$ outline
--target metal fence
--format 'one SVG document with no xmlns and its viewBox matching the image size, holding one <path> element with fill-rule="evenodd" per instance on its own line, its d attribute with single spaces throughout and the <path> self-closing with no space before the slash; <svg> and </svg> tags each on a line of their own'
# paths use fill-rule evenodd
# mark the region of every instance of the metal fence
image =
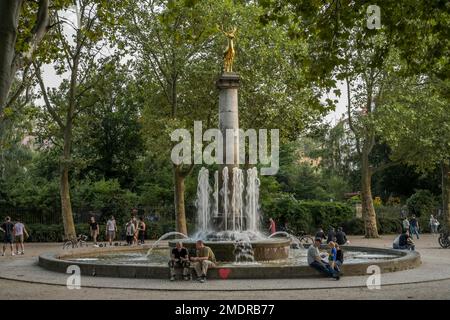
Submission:
<svg viewBox="0 0 450 320">
<path fill-rule="evenodd" d="M 52 208 L 43 210 L 32 208 L 5 206 L 0 206 L 0 221 L 3 221 L 6 216 L 10 216 L 13 221 L 20 220 L 28 224 L 43 224 L 47 225 L 56 224 L 62 224 L 62 216 L 60 207 L 56 206 Z M 173 205 L 161 205 L 159 206 L 138 206 L 138 215 L 143 215 L 148 221 L 157 220 L 175 220 L 175 211 Z M 72 208 L 74 220 L 74 223 L 87 223 L 92 215 L 98 219 L 105 219 L 113 212 L 117 212 L 117 208 L 107 207 L 99 209 L 95 209 L 90 207 L 77 208 Z M 186 205 L 186 216 L 188 220 L 194 219 L 196 210 L 194 205 Z M 120 215 L 128 218 L 132 208 L 128 208 L 123 212 Z"/>
</svg>

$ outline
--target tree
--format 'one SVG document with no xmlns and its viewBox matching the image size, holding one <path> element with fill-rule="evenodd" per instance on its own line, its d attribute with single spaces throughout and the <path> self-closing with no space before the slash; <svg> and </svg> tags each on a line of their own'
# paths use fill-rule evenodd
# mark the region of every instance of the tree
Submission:
<svg viewBox="0 0 450 320">
<path fill-rule="evenodd" d="M 73 130 L 76 118 L 80 112 L 81 101 L 96 82 L 93 70 L 99 66 L 98 58 L 105 44 L 102 40 L 103 34 L 103 28 L 99 18 L 100 14 L 105 7 L 102 1 L 83 0 L 79 2 L 79 12 L 78 27 L 65 19 L 62 12 L 56 12 L 54 17 L 57 22 L 55 33 L 46 56 L 53 57 L 57 73 L 61 75 L 67 73 L 69 78 L 63 80 L 58 90 L 49 90 L 45 85 L 41 72 L 41 66 L 39 61 L 33 63 L 37 80 L 39 84 L 41 94 L 45 103 L 45 109 L 48 113 L 51 124 L 49 125 L 50 137 L 57 138 L 52 141 L 61 147 L 60 170 L 60 188 L 61 206 L 65 235 L 67 239 L 76 238 L 70 194 L 70 183 L 69 174 L 73 163 L 72 154 Z M 87 108 L 94 106 L 91 103 L 82 107 Z M 62 25 L 69 25 L 69 29 L 65 29 Z M 60 50 L 55 50 L 51 48 L 60 48 Z"/>
<path fill-rule="evenodd" d="M 408 165 L 415 165 L 419 171 L 425 172 L 434 170 L 437 166 L 441 168 L 442 178 L 441 184 L 444 216 L 444 223 L 450 227 L 450 159 L 448 151 L 450 147 L 450 114 L 449 110 L 450 84 L 448 80 L 444 81 L 433 77 L 418 76 L 410 78 L 403 82 L 396 82 L 395 86 L 391 86 L 386 94 L 384 105 L 380 111 L 382 115 L 379 120 L 383 138 L 393 149 L 393 159 L 400 159 Z"/>
<path fill-rule="evenodd" d="M 27 0 L 2 0 L 0 3 L 0 42 L 2 45 L 0 48 L 0 123 L 4 116 L 4 109 L 12 104 L 24 89 L 25 85 L 21 86 L 9 97 L 11 86 L 18 70 L 24 69 L 24 77 L 28 74 L 29 65 L 34 57 L 35 52 L 44 38 L 49 29 L 53 27 L 50 17 L 51 12 L 59 10 L 71 3 L 69 0 L 60 0 L 52 1 L 51 7 L 48 0 L 29 1 Z"/>
<path fill-rule="evenodd" d="M 356 138 L 361 140 L 357 147 L 361 162 L 363 205 L 367 237 L 377 236 L 375 213 L 373 207 L 370 187 L 372 172 L 369 161 L 376 135 L 373 125 L 373 103 L 380 99 L 380 68 L 391 49 L 396 49 L 398 61 L 405 62 L 408 67 L 401 71 L 406 75 L 427 70 L 442 78 L 448 77 L 449 63 L 448 53 L 449 47 L 449 20 L 448 6 L 442 1 L 429 2 L 424 0 L 408 1 L 383 1 L 381 6 L 382 19 L 382 30 L 364 28 L 371 21 L 367 15 L 368 5 L 366 1 L 354 1 L 347 3 L 339 0 L 335 1 L 269 1 L 261 0 L 266 10 L 260 21 L 265 24 L 274 21 L 287 26 L 294 38 L 305 39 L 309 45 L 309 56 L 301 61 L 310 72 L 310 79 L 316 81 L 326 88 L 332 88 L 336 80 L 343 79 L 347 82 L 349 123 Z M 342 78 L 334 77 L 338 68 L 352 65 L 345 53 L 353 54 L 361 49 L 373 54 L 372 59 L 366 60 L 367 64 L 360 65 L 360 71 L 356 70 L 364 82 L 361 87 L 357 82 L 356 88 L 365 98 L 364 116 L 352 116 L 360 121 L 362 131 L 352 124 L 350 87 L 355 80 L 341 69 Z M 359 102 L 360 106 L 364 104 L 363 100 Z M 384 35 L 380 40 L 379 33 Z M 352 37 L 361 41 L 355 42 Z"/>
<path fill-rule="evenodd" d="M 294 137 L 322 112 L 326 111 L 326 106 L 320 105 L 317 93 L 311 86 L 303 84 L 304 75 L 295 62 L 294 55 L 302 55 L 303 44 L 291 41 L 284 28 L 273 26 L 262 27 L 257 25 L 261 9 L 257 4 L 232 1 L 173 2 L 165 3 L 156 1 L 140 6 L 132 2 L 123 14 L 126 21 L 118 36 L 118 44 L 133 52 L 136 59 L 136 69 L 143 85 L 142 91 L 148 93 L 144 100 L 146 104 L 144 111 L 144 130 L 150 143 L 148 148 L 155 154 L 160 154 L 168 159 L 173 144 L 168 139 L 169 134 L 176 128 L 192 128 L 193 120 L 204 120 L 204 129 L 212 127 L 217 120 L 216 104 L 217 100 L 217 92 L 213 86 L 222 66 L 221 55 L 225 42 L 216 25 L 223 24 L 226 29 L 236 25 L 238 31 L 237 36 L 235 70 L 240 73 L 242 84 L 240 91 L 240 124 L 242 128 L 282 128 L 280 134 L 283 140 Z M 174 165 L 173 169 L 174 173 L 174 194 L 178 231 L 185 232 L 184 193 L 184 182 L 193 169 L 193 166 Z"/>
</svg>

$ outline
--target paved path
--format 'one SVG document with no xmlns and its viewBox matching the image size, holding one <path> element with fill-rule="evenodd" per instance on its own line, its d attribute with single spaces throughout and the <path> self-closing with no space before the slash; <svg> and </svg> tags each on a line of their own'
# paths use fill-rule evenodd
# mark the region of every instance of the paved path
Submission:
<svg viewBox="0 0 450 320">
<path fill-rule="evenodd" d="M 124 279 L 116 278 L 82 277 L 82 290 L 69 290 L 65 287 L 66 275 L 47 271 L 42 269 L 36 265 L 37 256 L 42 252 L 59 250 L 60 244 L 35 244 L 29 245 L 25 256 L 13 257 L 0 257 L 0 299 L 32 298 L 49 299 L 122 299 L 195 299 L 199 298 L 218 299 L 380 299 L 392 298 L 397 299 L 419 298 L 434 299 L 450 299 L 450 250 L 438 248 L 436 235 L 424 235 L 416 244 L 424 262 L 419 268 L 382 275 L 382 290 L 368 290 L 365 284 L 368 277 L 344 277 L 339 281 L 321 278 L 316 279 L 262 280 L 212 280 L 204 284 L 193 282 L 179 282 L 173 283 L 164 280 L 148 279 Z M 359 237 L 350 237 L 353 245 L 389 248 L 394 236 L 385 236 L 379 239 L 366 239 Z"/>
</svg>

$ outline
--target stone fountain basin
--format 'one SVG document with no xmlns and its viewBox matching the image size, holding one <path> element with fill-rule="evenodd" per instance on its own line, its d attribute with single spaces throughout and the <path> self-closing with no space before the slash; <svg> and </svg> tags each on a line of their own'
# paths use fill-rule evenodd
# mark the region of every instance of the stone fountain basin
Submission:
<svg viewBox="0 0 450 320">
<path fill-rule="evenodd" d="M 38 262 L 41 267 L 52 271 L 66 273 L 68 267 L 72 265 L 78 265 L 82 275 L 90 276 L 158 279 L 168 279 L 169 273 L 167 265 L 161 265 L 155 266 L 143 264 L 99 264 L 88 261 L 70 261 L 69 259 L 84 257 L 95 257 L 105 253 L 128 252 L 138 252 L 145 253 L 149 247 L 140 248 L 132 247 L 113 247 L 111 248 L 96 248 L 78 249 L 57 253 L 46 253 L 41 255 Z M 240 264 L 227 264 L 223 265 L 219 263 L 216 268 L 211 268 L 208 272 L 208 279 L 271 279 L 304 278 L 318 277 L 319 273 L 306 265 L 293 265 L 289 266 L 273 264 L 250 265 Z M 394 259 L 379 259 L 362 263 L 346 264 L 342 265 L 342 272 L 344 276 L 353 276 L 368 275 L 368 266 L 377 265 L 382 273 L 401 271 L 418 267 L 421 263 L 420 253 L 413 251 L 406 251 L 365 247 L 345 246 L 344 251 L 363 251 L 370 254 L 381 255 L 396 255 Z"/>
<path fill-rule="evenodd" d="M 287 259 L 289 256 L 289 250 L 291 242 L 289 238 L 275 238 L 271 239 L 250 241 L 254 254 L 255 261 L 270 261 Z M 204 241 L 205 246 L 210 247 L 214 253 L 217 260 L 225 262 L 235 261 L 234 248 L 235 250 L 235 242 L 231 241 Z M 186 248 L 191 252 L 195 250 L 196 240 L 175 239 L 169 241 L 169 247 L 174 248 L 177 242 L 181 241 Z"/>
</svg>

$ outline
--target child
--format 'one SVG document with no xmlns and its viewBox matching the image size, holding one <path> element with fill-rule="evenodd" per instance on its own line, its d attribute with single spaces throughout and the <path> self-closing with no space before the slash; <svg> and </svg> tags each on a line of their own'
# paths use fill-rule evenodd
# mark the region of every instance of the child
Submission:
<svg viewBox="0 0 450 320">
<path fill-rule="evenodd" d="M 129 219 L 131 220 L 126 224 L 126 236 L 127 244 L 132 246 L 135 233 L 135 226 L 133 222 L 133 219 Z"/>
<path fill-rule="evenodd" d="M 336 244 L 332 241 L 331 240 L 328 244 L 329 248 L 330 248 L 330 252 L 328 256 L 329 264 L 331 268 L 331 269 L 335 269 L 336 266 L 337 254 Z"/>
</svg>

